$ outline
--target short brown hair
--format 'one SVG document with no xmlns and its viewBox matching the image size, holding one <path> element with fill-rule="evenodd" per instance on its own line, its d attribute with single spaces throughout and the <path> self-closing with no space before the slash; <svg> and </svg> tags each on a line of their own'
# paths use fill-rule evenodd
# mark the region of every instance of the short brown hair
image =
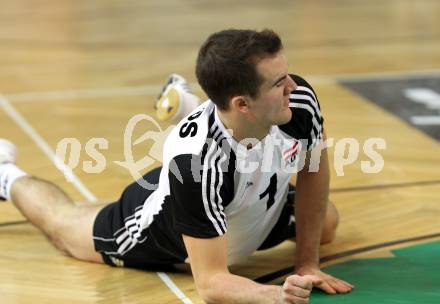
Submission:
<svg viewBox="0 0 440 304">
<path fill-rule="evenodd" d="M 248 95 L 254 98 L 258 96 L 259 88 L 263 81 L 261 77 L 257 72 L 256 65 L 260 60 L 278 53 L 283 47 L 280 37 L 274 31 L 266 29 L 261 31 L 229 29 L 218 32 L 209 36 L 200 49 L 197 60 L 196 69 L 196 74 L 198 81 L 202 88 L 208 96 L 221 110 L 228 110 L 228 102 L 230 98 L 236 95 Z"/>
</svg>

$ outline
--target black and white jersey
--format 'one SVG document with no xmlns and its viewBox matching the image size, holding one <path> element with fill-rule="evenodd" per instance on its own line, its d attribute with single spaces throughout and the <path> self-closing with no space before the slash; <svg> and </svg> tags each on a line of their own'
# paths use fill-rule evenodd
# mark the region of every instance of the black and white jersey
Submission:
<svg viewBox="0 0 440 304">
<path fill-rule="evenodd" d="M 291 121 L 285 125 L 273 126 L 266 137 L 248 149 L 246 143 L 237 143 L 219 119 L 216 107 L 210 100 L 203 103 L 177 125 L 170 133 L 164 145 L 163 154 L 163 164 L 158 187 L 147 199 L 131 219 L 130 227 L 124 230 L 118 252 L 123 254 L 147 238 L 155 242 L 162 252 L 165 260 L 185 261 L 187 257 L 181 234 L 199 238 L 209 238 L 226 235 L 228 242 L 228 264 L 234 264 L 248 257 L 261 245 L 277 221 L 287 196 L 288 184 L 291 176 L 301 164 L 300 154 L 313 148 L 322 139 L 323 129 L 323 119 L 315 93 L 309 84 L 299 76 L 290 75 L 299 87 L 290 95 L 290 107 L 293 113 Z"/>
</svg>

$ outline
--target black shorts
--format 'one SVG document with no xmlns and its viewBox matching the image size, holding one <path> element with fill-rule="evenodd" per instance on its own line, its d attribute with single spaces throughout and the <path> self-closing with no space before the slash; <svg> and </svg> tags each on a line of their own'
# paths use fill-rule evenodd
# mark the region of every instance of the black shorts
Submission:
<svg viewBox="0 0 440 304">
<path fill-rule="evenodd" d="M 181 236 L 176 236 L 175 242 L 176 252 L 165 252 L 161 250 L 160 245 L 150 241 L 145 234 L 146 241 L 136 245 L 122 256 L 116 252 L 118 247 L 115 241 L 115 236 L 117 232 L 125 228 L 125 220 L 134 216 L 135 212 L 141 208 L 148 197 L 155 190 L 149 190 L 145 189 L 136 182 L 134 182 L 126 188 L 118 201 L 110 204 L 103 208 L 98 214 L 95 220 L 93 230 L 93 234 L 95 250 L 101 254 L 105 263 L 114 266 L 119 266 L 154 269 L 155 268 L 163 268 L 167 265 L 179 264 L 185 260 L 186 252 Z M 287 239 L 295 237 L 295 223 L 293 219 L 295 188 L 290 186 L 287 201 L 279 218 L 276 224 L 266 239 L 258 250 L 270 248 L 277 245 Z M 143 178 L 151 184 L 158 184 L 161 168 L 157 168 L 145 174 Z M 156 233 L 154 232 L 148 231 L 147 233 Z"/>
<path fill-rule="evenodd" d="M 280 216 L 276 224 L 271 231 L 268 236 L 258 249 L 258 250 L 262 250 L 270 248 L 275 246 L 281 243 L 287 239 L 294 239 L 296 235 L 296 226 L 294 214 L 294 210 L 295 194 L 296 190 L 295 187 L 289 184 L 289 189 L 287 199 Z"/>
</svg>

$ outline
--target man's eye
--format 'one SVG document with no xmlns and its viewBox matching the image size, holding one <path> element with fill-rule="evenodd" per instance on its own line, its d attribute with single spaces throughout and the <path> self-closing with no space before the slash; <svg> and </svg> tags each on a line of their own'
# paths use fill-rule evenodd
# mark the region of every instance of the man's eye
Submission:
<svg viewBox="0 0 440 304">
<path fill-rule="evenodd" d="M 277 83 L 276 86 L 277 87 L 281 87 L 283 84 L 283 82 L 279 82 L 281 83 Z"/>
</svg>

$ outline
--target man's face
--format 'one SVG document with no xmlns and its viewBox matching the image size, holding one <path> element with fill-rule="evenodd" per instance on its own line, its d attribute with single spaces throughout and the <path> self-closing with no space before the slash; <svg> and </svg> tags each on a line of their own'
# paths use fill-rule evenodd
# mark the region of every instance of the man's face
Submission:
<svg viewBox="0 0 440 304">
<path fill-rule="evenodd" d="M 284 124 L 291 120 L 292 113 L 289 107 L 289 99 L 290 93 L 296 89 L 297 85 L 288 74 L 288 66 L 287 61 L 283 53 L 279 51 L 276 55 L 260 60 L 257 65 L 257 73 L 263 78 L 263 82 L 259 89 L 259 94 L 255 99 L 251 99 L 249 106 L 250 111 L 256 122 L 260 123 L 267 126 Z"/>
</svg>

